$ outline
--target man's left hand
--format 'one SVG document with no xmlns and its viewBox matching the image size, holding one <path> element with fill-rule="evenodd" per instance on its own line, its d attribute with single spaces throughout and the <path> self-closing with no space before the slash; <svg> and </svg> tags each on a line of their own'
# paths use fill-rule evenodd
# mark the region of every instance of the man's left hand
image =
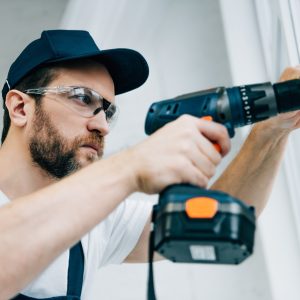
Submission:
<svg viewBox="0 0 300 300">
<path fill-rule="evenodd" d="M 278 130 L 282 132 L 288 133 L 295 129 L 300 128 L 300 110 L 296 111 L 295 111 L 287 113 L 283 113 L 275 117 L 269 119 L 265 121 L 260 125 L 267 125 L 267 128 L 274 130 Z M 300 79 L 300 65 L 295 66 L 297 67 L 289 67 L 284 70 L 279 79 L 279 82 L 296 79 Z"/>
</svg>

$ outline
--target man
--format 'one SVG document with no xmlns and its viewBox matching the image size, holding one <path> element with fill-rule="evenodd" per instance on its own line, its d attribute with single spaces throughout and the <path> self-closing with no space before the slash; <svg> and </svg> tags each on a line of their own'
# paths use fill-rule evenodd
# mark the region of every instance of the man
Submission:
<svg viewBox="0 0 300 300">
<path fill-rule="evenodd" d="M 10 252 L 5 254 L 8 261 L 5 271 L 1 273 L 3 285 L 0 294 L 4 299 L 31 281 L 16 299 L 35 299 L 73 295 L 85 298 L 89 283 L 97 268 L 106 264 L 127 261 L 140 261 L 145 259 L 144 247 L 148 232 L 147 222 L 151 213 L 151 203 L 122 201 L 133 192 L 157 193 L 171 183 L 188 182 L 202 186 L 206 185 L 221 157 L 209 140 L 213 140 L 220 144 L 223 156 L 229 151 L 229 142 L 226 130 L 221 125 L 190 117 L 184 117 L 167 126 L 139 145 L 103 161 L 96 162 L 102 155 L 105 137 L 109 131 L 109 124 L 114 120 L 116 109 L 114 95 L 136 88 L 144 82 L 148 75 L 147 65 L 143 57 L 133 50 L 121 49 L 100 51 L 86 31 L 43 31 L 41 38 L 33 42 L 24 50 L 11 67 L 2 92 L 5 101 L 4 124 L 0 154 L 0 175 L 1 205 L 6 204 L 2 211 L 7 217 L 12 210 L 15 214 L 7 225 L 0 222 L 1 236 Z M 34 281 L 34 276 L 51 260 L 99 222 L 102 222 L 69 251 L 64 252 Z M 27 195 L 64 177 L 68 177 L 64 181 L 33 195 L 26 205 Z M 69 175 L 84 167 L 80 174 Z M 15 286 L 16 277 L 21 278 Z M 47 199 L 38 202 L 43 196 Z"/>
<path fill-rule="evenodd" d="M 28 202 L 31 210 L 25 205 L 29 197 L 25 197 L 11 208 L 20 207 L 17 214 L 21 220 L 10 225 L 11 233 L 17 233 L 13 237 L 5 235 L 10 244 L 16 246 L 15 236 L 24 237 L 19 243 L 31 262 L 42 260 L 22 283 L 27 282 L 52 259 L 68 246 L 75 243 L 78 238 L 102 220 L 101 224 L 82 240 L 84 255 L 84 283 L 82 293 L 84 299 L 88 283 L 96 268 L 107 263 L 126 261 L 145 261 L 148 244 L 150 205 L 138 204 L 132 209 L 132 203 L 122 202 L 129 194 L 137 190 L 149 193 L 156 193 L 171 183 L 188 182 L 205 187 L 208 179 L 214 174 L 214 167 L 221 159 L 208 140 L 213 140 L 220 144 L 224 155 L 228 150 L 228 138 L 224 129 L 216 124 L 186 117 L 166 126 L 143 143 L 110 159 L 95 163 L 60 182 L 33 195 Z M 24 59 L 19 60 L 15 69 L 11 69 L 3 94 L 11 122 L 8 133 L 0 152 L 0 168 L 8 171 L 0 175 L 0 188 L 11 200 L 21 197 L 51 183 L 92 162 L 101 156 L 103 137 L 109 132 L 103 110 L 107 112 L 106 119 L 110 120 L 114 107 L 100 98 L 100 94 L 113 104 L 113 86 L 117 84 L 116 93 L 121 93 L 116 76 L 113 72 L 111 60 L 102 56 L 102 66 L 91 60 L 72 61 L 68 63 L 55 63 L 54 74 L 45 85 L 22 87 L 13 75 L 18 78 L 16 71 L 24 67 Z M 254 128 L 238 157 L 214 186 L 246 201 L 261 210 L 265 204 L 289 132 L 298 126 L 299 113 L 294 113 L 264 122 Z M 69 252 L 65 252 L 36 280 L 21 292 L 30 297 L 49 297 L 66 295 L 69 288 L 67 280 L 70 268 Z M 45 32 L 41 41 L 50 40 L 51 47 L 57 46 L 58 35 L 64 34 L 63 43 L 72 32 Z M 75 86 L 89 89 L 88 96 L 95 95 L 98 105 L 85 110 L 87 91 L 69 89 Z M 13 251 L 12 256 L 21 263 L 20 271 L 24 273 L 23 266 L 29 270 L 31 266 L 17 256 L 18 251 Z M 33 75 L 39 66 L 25 66 L 25 74 L 21 74 L 23 81 L 30 70 Z M 288 69 L 287 80 L 299 76 L 298 69 Z M 28 241 L 28 231 L 36 232 L 38 227 L 43 227 Z M 23 231 L 19 226 L 22 220 L 27 220 L 30 224 L 25 223 Z M 252 188 L 260 182 L 262 186 L 259 191 Z M 12 279 L 19 272 L 9 270 Z M 262 150 L 259 156 L 254 150 L 254 146 Z M 32 96 L 41 94 L 42 98 L 33 100 Z M 71 253 L 80 253 L 80 245 Z M 36 211 L 32 211 L 32 202 L 37 205 Z M 38 78 L 43 80 L 47 77 L 39 74 Z M 45 256 L 40 249 L 47 249 Z M 16 189 L 16 175 L 19 179 Z M 103 109 L 99 112 L 99 102 Z M 55 216 L 56 221 L 48 220 Z M 136 83 L 128 89 L 137 87 Z M 78 103 L 84 111 L 78 109 Z M 83 274 L 75 270 L 74 274 Z M 4 203 L 9 201 L 4 196 Z M 33 83 L 32 77 L 28 83 Z"/>
</svg>

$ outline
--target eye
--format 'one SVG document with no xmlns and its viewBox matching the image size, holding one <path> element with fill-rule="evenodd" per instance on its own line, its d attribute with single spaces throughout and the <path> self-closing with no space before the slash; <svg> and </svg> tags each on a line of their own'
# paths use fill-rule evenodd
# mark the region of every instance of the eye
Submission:
<svg viewBox="0 0 300 300">
<path fill-rule="evenodd" d="M 89 105 L 92 103 L 92 99 L 91 96 L 88 95 L 84 93 L 73 92 L 73 94 L 72 92 L 70 96 L 69 94 L 69 99 L 75 100 L 76 101 L 80 104 Z"/>
</svg>

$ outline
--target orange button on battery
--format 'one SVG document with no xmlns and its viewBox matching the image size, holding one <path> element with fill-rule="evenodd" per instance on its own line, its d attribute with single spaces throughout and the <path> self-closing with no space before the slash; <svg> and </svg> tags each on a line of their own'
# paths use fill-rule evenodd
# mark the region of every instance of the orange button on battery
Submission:
<svg viewBox="0 0 300 300">
<path fill-rule="evenodd" d="M 190 199 L 186 201 L 186 205 L 185 207 L 187 215 L 191 218 L 213 218 L 217 212 L 218 208 L 218 204 L 217 200 L 212 198 L 206 197 L 196 197 Z"/>
</svg>

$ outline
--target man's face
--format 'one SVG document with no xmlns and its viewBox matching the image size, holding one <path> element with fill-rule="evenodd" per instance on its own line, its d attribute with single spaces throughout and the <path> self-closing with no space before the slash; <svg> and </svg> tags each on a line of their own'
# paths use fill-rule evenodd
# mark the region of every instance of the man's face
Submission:
<svg viewBox="0 0 300 300">
<path fill-rule="evenodd" d="M 103 111 L 90 118 L 84 117 L 70 109 L 67 103 L 62 103 L 64 99 L 55 95 L 45 95 L 40 103 L 36 105 L 36 109 L 34 118 L 32 122 L 32 129 L 29 142 L 29 148 L 32 160 L 36 164 L 52 177 L 57 178 L 61 178 L 101 158 L 103 154 L 104 141 L 104 137 L 108 132 L 108 125 Z M 92 89 L 111 102 L 114 102 L 114 87 L 112 79 L 106 69 L 101 64 L 93 63 L 80 66 L 80 68 L 64 69 L 60 71 L 58 77 L 49 85 L 50 87 L 63 86 L 80 86 Z"/>
</svg>

